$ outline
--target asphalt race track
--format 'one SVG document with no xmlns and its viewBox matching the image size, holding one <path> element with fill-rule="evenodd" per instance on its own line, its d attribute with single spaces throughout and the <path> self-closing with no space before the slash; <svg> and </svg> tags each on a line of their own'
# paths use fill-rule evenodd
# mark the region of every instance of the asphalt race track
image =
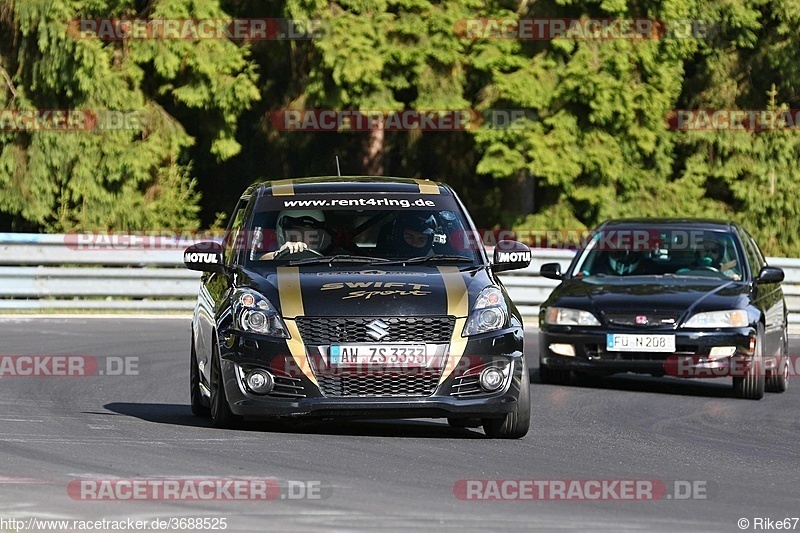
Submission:
<svg viewBox="0 0 800 533">
<path fill-rule="evenodd" d="M 539 384 L 536 374 L 536 331 L 527 333 L 533 409 L 531 433 L 520 441 L 488 440 L 480 429 L 451 429 L 444 420 L 329 422 L 306 425 L 256 425 L 240 431 L 217 431 L 208 420 L 192 417 L 188 407 L 189 319 L 73 318 L 3 318 L 1 355 L 81 356 L 95 375 L 78 377 L 5 376 L 0 379 L 0 530 L 14 530 L 11 519 L 142 520 L 193 518 L 224 519 L 228 531 L 401 530 L 471 530 L 741 531 L 739 519 L 748 519 L 747 530 L 771 520 L 800 517 L 800 382 L 796 377 L 785 394 L 769 394 L 759 402 L 733 399 L 730 379 L 685 381 L 631 376 L 605 379 L 597 384 L 566 387 Z M 458 499 L 467 480 L 521 480 L 563 481 L 588 480 L 651 480 L 668 491 L 657 499 L 599 499 L 484 501 Z M 111 499 L 98 489 L 101 479 L 146 480 L 179 479 L 197 485 L 198 480 L 267 479 L 277 488 L 266 502 L 263 498 L 207 500 Z M 491 495 L 490 484 L 481 482 L 472 494 Z M 792 337 L 791 354 L 800 353 L 800 337 Z M 789 521 L 789 529 L 800 530 L 798 521 Z"/>
</svg>

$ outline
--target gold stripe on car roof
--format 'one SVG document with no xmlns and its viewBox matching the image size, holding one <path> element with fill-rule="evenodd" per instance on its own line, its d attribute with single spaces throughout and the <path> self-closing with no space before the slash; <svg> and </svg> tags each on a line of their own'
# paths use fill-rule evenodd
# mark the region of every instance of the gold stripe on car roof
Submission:
<svg viewBox="0 0 800 533">
<path fill-rule="evenodd" d="M 433 182 L 429 180 L 414 179 L 414 180 L 418 185 L 420 194 L 440 194 L 438 185 Z"/>
<path fill-rule="evenodd" d="M 272 183 L 272 196 L 293 196 L 294 194 L 293 179 L 286 179 L 284 180 L 276 181 Z"/>
</svg>

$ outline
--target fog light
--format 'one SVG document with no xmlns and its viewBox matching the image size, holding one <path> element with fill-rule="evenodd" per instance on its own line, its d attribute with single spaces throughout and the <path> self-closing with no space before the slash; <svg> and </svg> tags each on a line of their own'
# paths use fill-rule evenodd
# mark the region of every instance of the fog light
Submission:
<svg viewBox="0 0 800 533">
<path fill-rule="evenodd" d="M 268 394 L 274 387 L 274 380 L 271 374 L 264 370 L 254 370 L 246 374 L 246 382 L 247 386 L 253 393 L 260 394 Z"/>
<path fill-rule="evenodd" d="M 570 356 L 574 357 L 575 353 L 574 346 L 570 344 L 550 344 L 549 349 L 554 353 L 564 356 Z"/>
<path fill-rule="evenodd" d="M 490 392 L 497 390 L 502 386 L 505 380 L 505 377 L 503 373 L 499 368 L 489 367 L 482 371 L 479 377 L 479 384 L 485 391 Z"/>
<path fill-rule="evenodd" d="M 732 346 L 718 346 L 716 347 L 712 347 L 709 354 L 709 359 L 712 360 L 720 358 L 729 357 L 734 355 L 736 351 L 736 347 Z"/>
</svg>

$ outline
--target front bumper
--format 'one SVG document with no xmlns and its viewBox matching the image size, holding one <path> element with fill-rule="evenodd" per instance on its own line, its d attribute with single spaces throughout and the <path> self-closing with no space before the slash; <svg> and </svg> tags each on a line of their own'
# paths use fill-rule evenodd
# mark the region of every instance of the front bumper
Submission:
<svg viewBox="0 0 800 533">
<path fill-rule="evenodd" d="M 755 327 L 723 329 L 709 331 L 653 328 L 598 328 L 558 326 L 546 326 L 539 331 L 540 363 L 552 369 L 561 369 L 603 375 L 628 372 L 664 376 L 710 378 L 746 374 L 753 355 L 752 342 L 756 335 Z M 607 334 L 675 334 L 675 352 L 633 352 L 611 351 L 606 349 Z M 711 356 L 711 350 L 716 347 L 729 347 L 736 350 L 729 356 Z M 573 346 L 575 355 L 571 356 L 557 353 L 552 349 L 565 344 Z"/>
<path fill-rule="evenodd" d="M 500 417 L 514 409 L 518 398 L 521 380 L 530 378 L 523 354 L 523 335 L 521 326 L 507 329 L 470 338 L 458 363 L 445 379 L 428 369 L 399 372 L 395 370 L 388 375 L 371 374 L 348 376 L 350 380 L 382 380 L 389 383 L 383 395 L 348 395 L 338 390 L 333 394 L 330 387 L 321 387 L 321 380 L 336 377 L 335 371 L 321 361 L 327 353 L 328 346 L 305 346 L 309 367 L 298 368 L 285 341 L 231 331 L 221 336 L 221 371 L 229 404 L 233 413 L 249 419 L 287 417 L 412 418 L 471 417 L 493 418 Z M 267 370 L 275 376 L 276 386 L 272 393 L 258 396 L 248 389 L 243 378 L 246 372 L 257 368 Z M 507 367 L 507 376 L 502 386 L 495 392 L 487 393 L 477 387 L 477 374 L 487 366 Z M 430 379 L 431 393 L 403 393 L 402 379 Z M 437 345 L 437 352 L 448 359 L 449 345 Z"/>
</svg>

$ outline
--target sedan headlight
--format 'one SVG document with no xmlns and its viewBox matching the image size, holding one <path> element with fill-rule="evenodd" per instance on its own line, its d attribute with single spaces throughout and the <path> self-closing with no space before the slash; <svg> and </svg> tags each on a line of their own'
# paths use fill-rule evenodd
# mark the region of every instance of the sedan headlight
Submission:
<svg viewBox="0 0 800 533">
<path fill-rule="evenodd" d="M 501 329 L 506 325 L 508 317 L 508 312 L 504 297 L 500 289 L 494 286 L 489 286 L 482 290 L 476 299 L 461 336 L 468 336 L 480 334 Z"/>
<path fill-rule="evenodd" d="M 234 315 L 237 326 L 246 331 L 276 337 L 288 338 L 287 329 L 276 308 L 262 295 L 255 291 L 247 289 L 239 289 L 234 295 Z"/>
<path fill-rule="evenodd" d="M 556 307 L 550 307 L 546 309 L 544 320 L 546 324 L 553 325 L 563 325 L 595 326 L 599 326 L 600 322 L 597 319 L 591 312 L 575 309 Z"/>
<path fill-rule="evenodd" d="M 724 310 L 726 311 L 703 312 L 694 315 L 682 326 L 686 328 L 730 328 L 747 327 L 749 323 L 747 312 L 744 310 Z"/>
</svg>

